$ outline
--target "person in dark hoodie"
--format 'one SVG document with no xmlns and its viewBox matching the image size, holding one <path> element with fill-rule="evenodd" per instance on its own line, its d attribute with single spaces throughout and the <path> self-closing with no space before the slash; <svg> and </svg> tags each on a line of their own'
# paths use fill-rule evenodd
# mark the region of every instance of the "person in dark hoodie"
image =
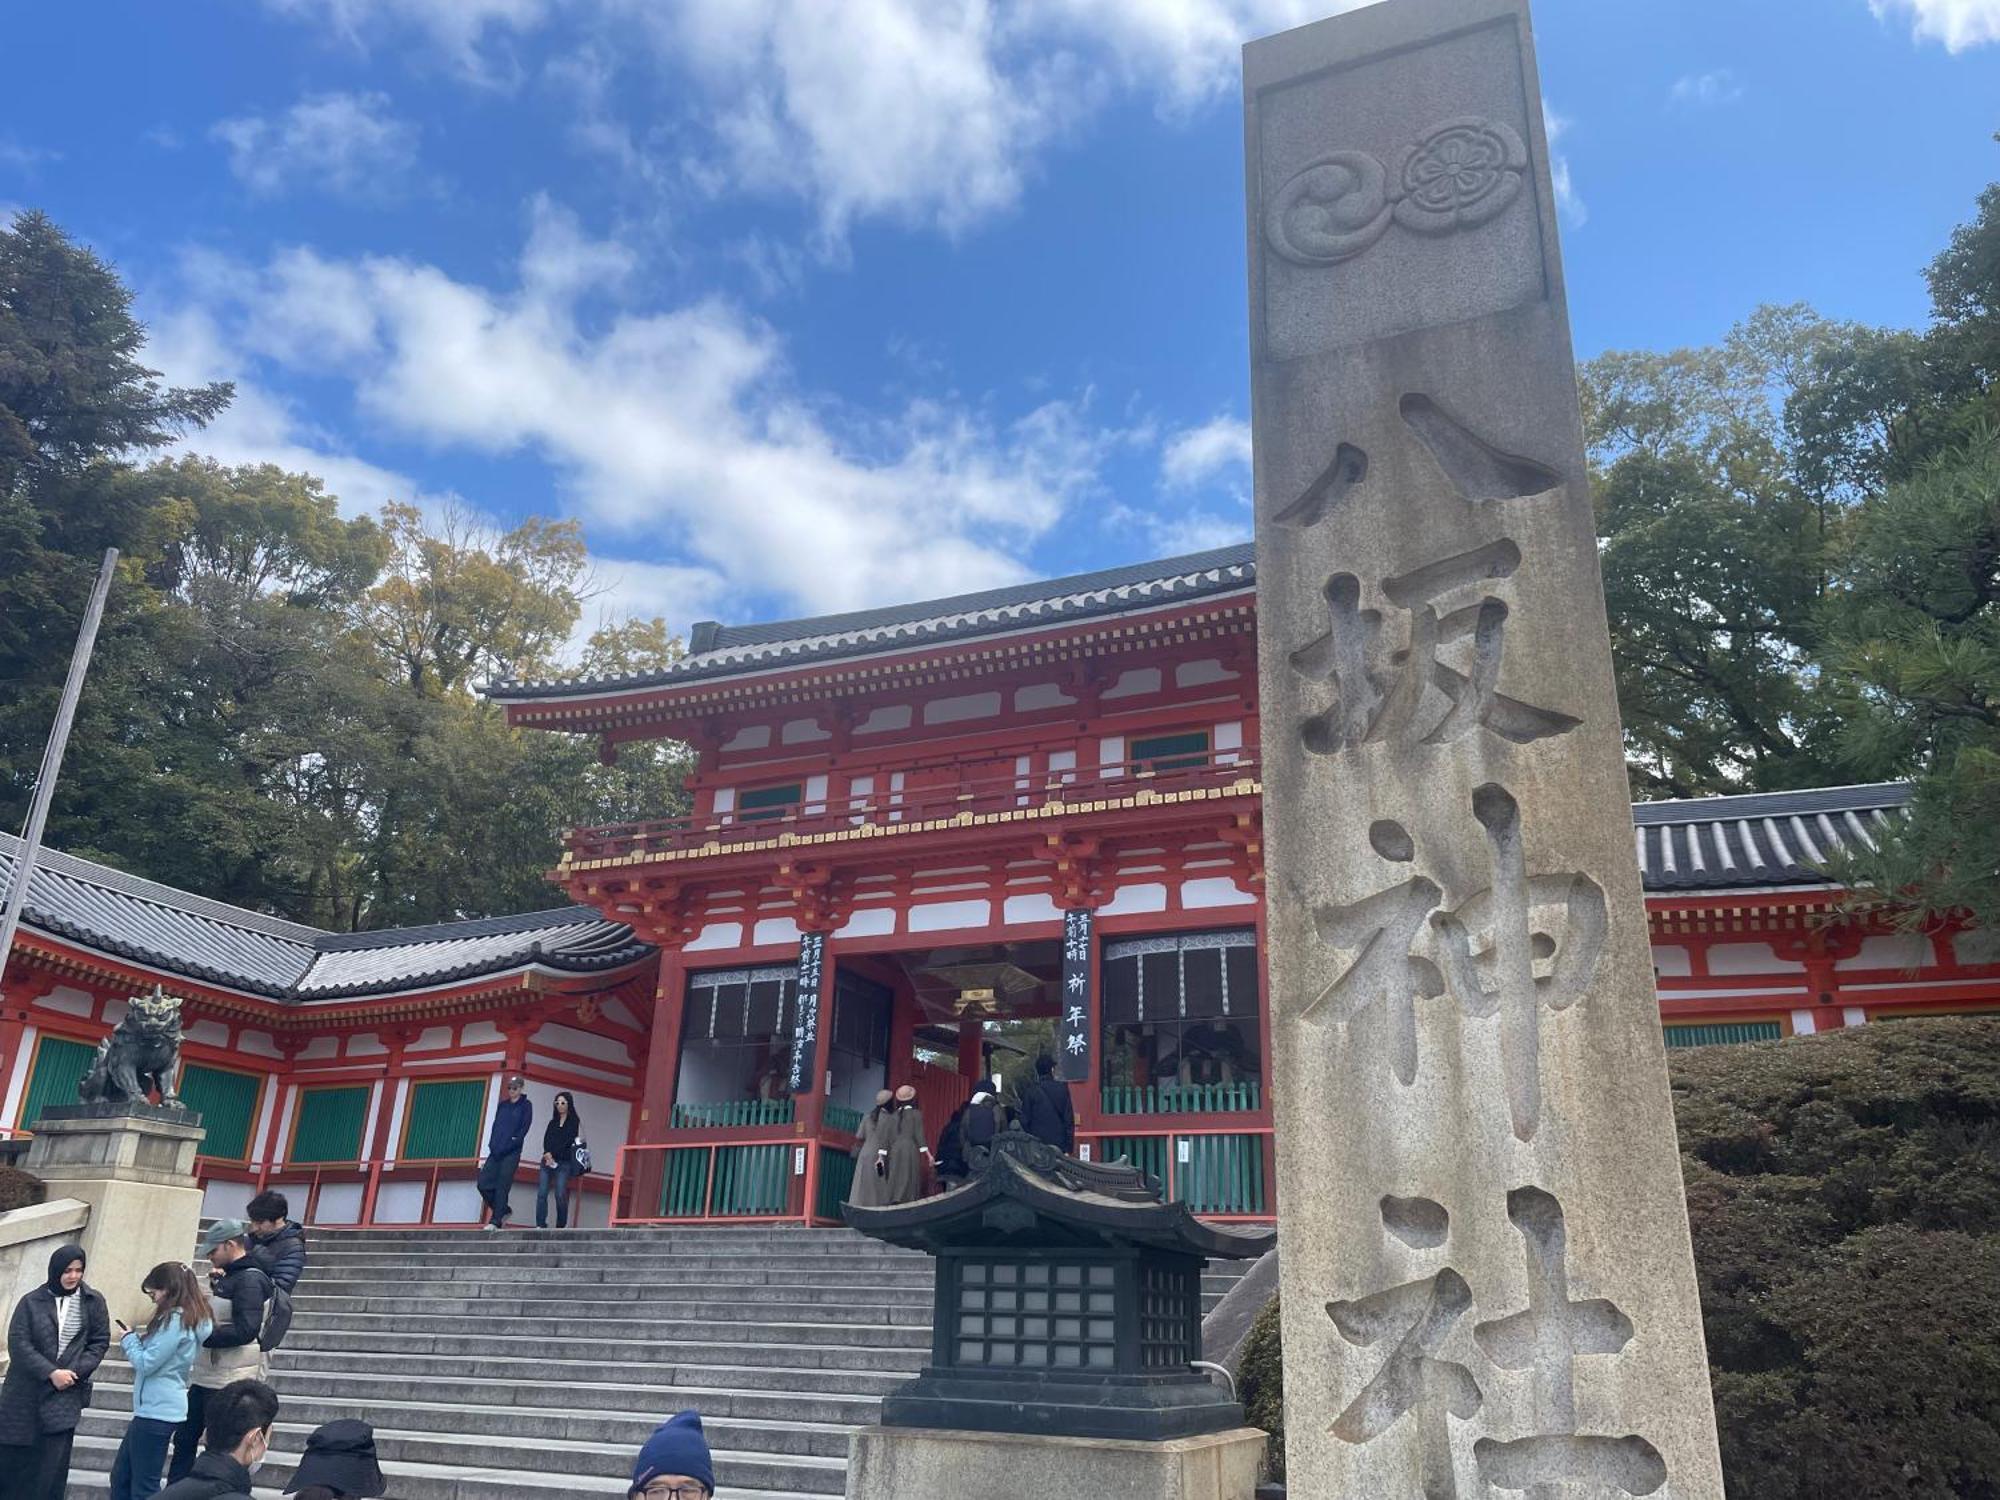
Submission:
<svg viewBox="0 0 2000 1500">
<path fill-rule="evenodd" d="M 240 1220 L 220 1220 L 211 1225 L 198 1247 L 217 1273 L 212 1285 L 211 1300 L 214 1329 L 203 1342 L 189 1377 L 188 1414 L 174 1435 L 168 1479 L 177 1481 L 187 1476 L 197 1463 L 196 1446 L 208 1422 L 207 1405 L 223 1391 L 243 1381 L 263 1381 L 266 1372 L 265 1357 L 259 1341 L 274 1283 L 249 1251 L 249 1227 Z"/>
<path fill-rule="evenodd" d="M 1021 1125 L 1028 1134 L 1068 1154 L 1074 1147 L 1074 1112 L 1068 1084 L 1055 1077 L 1055 1061 L 1043 1054 L 1036 1061 L 1036 1080 L 1021 1090 Z"/>
<path fill-rule="evenodd" d="M 533 1105 L 524 1095 L 526 1081 L 518 1075 L 509 1075 L 505 1081 L 502 1100 L 497 1107 L 490 1129 L 486 1156 L 478 1175 L 478 1192 L 490 1211 L 485 1228 L 488 1232 L 502 1229 L 511 1214 L 510 1192 L 523 1148 L 532 1123 Z"/>
<path fill-rule="evenodd" d="M 535 1222 L 537 1228 L 546 1228 L 550 1195 L 555 1194 L 556 1227 L 566 1229 L 571 1182 L 577 1171 L 575 1154 L 580 1132 L 580 1121 L 575 1109 L 573 1097 L 565 1090 L 554 1095 L 552 1117 L 544 1129 L 536 1196 Z"/>
<path fill-rule="evenodd" d="M 216 1391 L 208 1404 L 204 1449 L 188 1474 L 157 1493 L 153 1500 L 220 1500 L 221 1496 L 250 1495 L 252 1478 L 269 1451 L 271 1430 L 280 1406 L 275 1390 L 260 1380 L 241 1380 Z"/>
<path fill-rule="evenodd" d="M 378 1497 L 384 1495 L 387 1487 L 377 1459 L 373 1429 L 367 1422 L 355 1419 L 337 1419 L 322 1425 L 309 1435 L 303 1455 L 285 1492 L 302 1500 L 353 1500 L 357 1497 Z"/>
<path fill-rule="evenodd" d="M 698 1411 L 684 1410 L 659 1426 L 645 1444 L 636 1460 L 626 1500 L 707 1500 L 715 1494 L 715 1480 L 711 1456 Z"/>
<path fill-rule="evenodd" d="M 104 1297 L 84 1282 L 85 1254 L 79 1245 L 61 1246 L 50 1258 L 46 1283 L 23 1297 L 14 1310 L 8 1333 L 9 1366 L 0 1389 L 0 1495 L 10 1500 L 61 1500 L 67 1489 L 71 1450 L 81 1414 L 91 1400 L 93 1375 L 110 1345 L 110 1322 Z"/>
<path fill-rule="evenodd" d="M 294 1291 L 305 1269 L 307 1256 L 303 1226 L 288 1220 L 289 1204 L 282 1192 L 266 1191 L 254 1196 L 246 1206 L 245 1216 L 250 1228 L 249 1245 L 257 1264 L 267 1273 L 278 1288 L 289 1294 Z"/>
</svg>

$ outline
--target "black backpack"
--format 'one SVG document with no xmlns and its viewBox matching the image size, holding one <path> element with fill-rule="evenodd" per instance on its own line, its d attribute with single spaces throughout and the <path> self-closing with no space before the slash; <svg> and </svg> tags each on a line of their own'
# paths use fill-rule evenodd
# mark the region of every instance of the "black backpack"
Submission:
<svg viewBox="0 0 2000 1500">
<path fill-rule="evenodd" d="M 292 1295 L 272 1281 L 265 1305 L 263 1321 L 258 1340 L 259 1349 L 267 1353 L 278 1348 L 289 1331 L 293 1315 Z"/>
</svg>

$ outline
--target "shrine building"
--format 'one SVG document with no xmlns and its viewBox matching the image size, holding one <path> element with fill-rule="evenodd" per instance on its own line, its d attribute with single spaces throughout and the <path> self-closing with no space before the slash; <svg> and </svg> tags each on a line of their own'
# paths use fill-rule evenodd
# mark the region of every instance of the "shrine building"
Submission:
<svg viewBox="0 0 2000 1500">
<path fill-rule="evenodd" d="M 631 680 L 507 682 L 488 689 L 519 728 L 595 736 L 609 757 L 631 742 L 670 737 L 695 748 L 688 816 L 571 832 L 553 880 L 573 905 L 536 914 L 342 935 L 248 912 L 50 851 L 38 868 L 0 1006 L 1 1122 L 18 1134 L 73 1089 L 131 994 L 158 984 L 185 999 L 184 1098 L 204 1115 L 207 1211 L 235 1213 L 257 1187 L 280 1187 L 309 1223 L 470 1225 L 478 1220 L 475 1166 L 503 1075 L 524 1072 L 540 1124 L 558 1088 L 573 1093 L 595 1163 L 581 1187 L 584 1223 L 839 1219 L 856 1127 L 881 1086 L 915 1085 L 932 1139 L 978 1078 L 1027 1066 L 1023 1033 L 1058 1056 L 1075 1098 L 1080 1156 L 1135 1161 L 1204 1217 L 1273 1218 L 1253 549 L 1248 545 L 907 606 L 748 626 L 695 625 L 683 661 Z M 1836 915 L 1842 894 L 1817 867 L 1898 814 L 1908 788 L 1887 784 L 1644 804 L 1633 808 L 1666 1040 L 1674 1046 L 1740 1042 L 1926 1014 L 2000 1011 L 2000 957 L 1986 933 L 1948 927 L 1909 936 Z M 516 1220 L 534 1191 L 524 1164 Z"/>
</svg>

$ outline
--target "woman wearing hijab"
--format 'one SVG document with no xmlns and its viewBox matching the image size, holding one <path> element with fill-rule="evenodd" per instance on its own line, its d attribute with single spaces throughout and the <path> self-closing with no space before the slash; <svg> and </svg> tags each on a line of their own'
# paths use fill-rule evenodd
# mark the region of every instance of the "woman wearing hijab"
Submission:
<svg viewBox="0 0 2000 1500">
<path fill-rule="evenodd" d="M 9 1367 L 0 1389 L 0 1500 L 64 1500 L 75 1430 L 91 1395 L 91 1378 L 109 1347 L 110 1324 L 105 1299 L 84 1282 L 85 1253 L 73 1243 L 59 1248 L 50 1259 L 46 1284 L 26 1294 L 16 1306 L 8 1329 Z"/>
<path fill-rule="evenodd" d="M 171 1436 L 187 1416 L 189 1377 L 201 1342 L 213 1331 L 213 1312 L 202 1286 L 189 1266 L 167 1261 L 152 1268 L 140 1286 L 153 1302 L 154 1312 L 144 1331 L 131 1330 L 120 1321 L 121 1347 L 133 1370 L 132 1419 L 118 1451 L 111 1476 L 111 1500 L 147 1500 L 160 1489 Z"/>
<path fill-rule="evenodd" d="M 339 1419 L 322 1425 L 309 1435 L 303 1455 L 285 1492 L 302 1500 L 347 1500 L 351 1497 L 382 1497 L 387 1485 L 378 1464 L 372 1428 L 367 1422 L 354 1419 Z"/>
<path fill-rule="evenodd" d="M 886 1202 L 890 1204 L 909 1203 L 924 1194 L 926 1165 L 933 1160 L 913 1085 L 903 1085 L 895 1091 L 894 1112 L 888 1133 L 886 1164 Z"/>
<path fill-rule="evenodd" d="M 892 1092 L 884 1088 L 877 1094 L 874 1106 L 864 1118 L 858 1132 L 858 1143 L 854 1152 L 856 1165 L 848 1201 L 857 1206 L 870 1207 L 882 1206 L 890 1201 L 885 1193 L 889 1139 L 894 1123 Z"/>
<path fill-rule="evenodd" d="M 536 1228 L 547 1228 L 548 1202 L 552 1189 L 556 1199 L 556 1228 L 566 1228 L 571 1181 L 577 1171 L 575 1154 L 580 1132 L 580 1121 L 571 1095 L 565 1091 L 555 1094 L 553 1115 L 545 1126 L 536 1197 L 535 1220 Z"/>
</svg>

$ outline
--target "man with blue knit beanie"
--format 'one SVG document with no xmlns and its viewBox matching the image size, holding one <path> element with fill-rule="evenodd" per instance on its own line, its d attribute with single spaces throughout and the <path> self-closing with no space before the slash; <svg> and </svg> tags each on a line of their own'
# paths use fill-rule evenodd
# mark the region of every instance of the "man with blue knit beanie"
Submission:
<svg viewBox="0 0 2000 1500">
<path fill-rule="evenodd" d="M 712 1462 L 698 1411 L 686 1409 L 659 1426 L 644 1446 L 635 1465 L 627 1500 L 707 1500 L 716 1493 Z"/>
</svg>

